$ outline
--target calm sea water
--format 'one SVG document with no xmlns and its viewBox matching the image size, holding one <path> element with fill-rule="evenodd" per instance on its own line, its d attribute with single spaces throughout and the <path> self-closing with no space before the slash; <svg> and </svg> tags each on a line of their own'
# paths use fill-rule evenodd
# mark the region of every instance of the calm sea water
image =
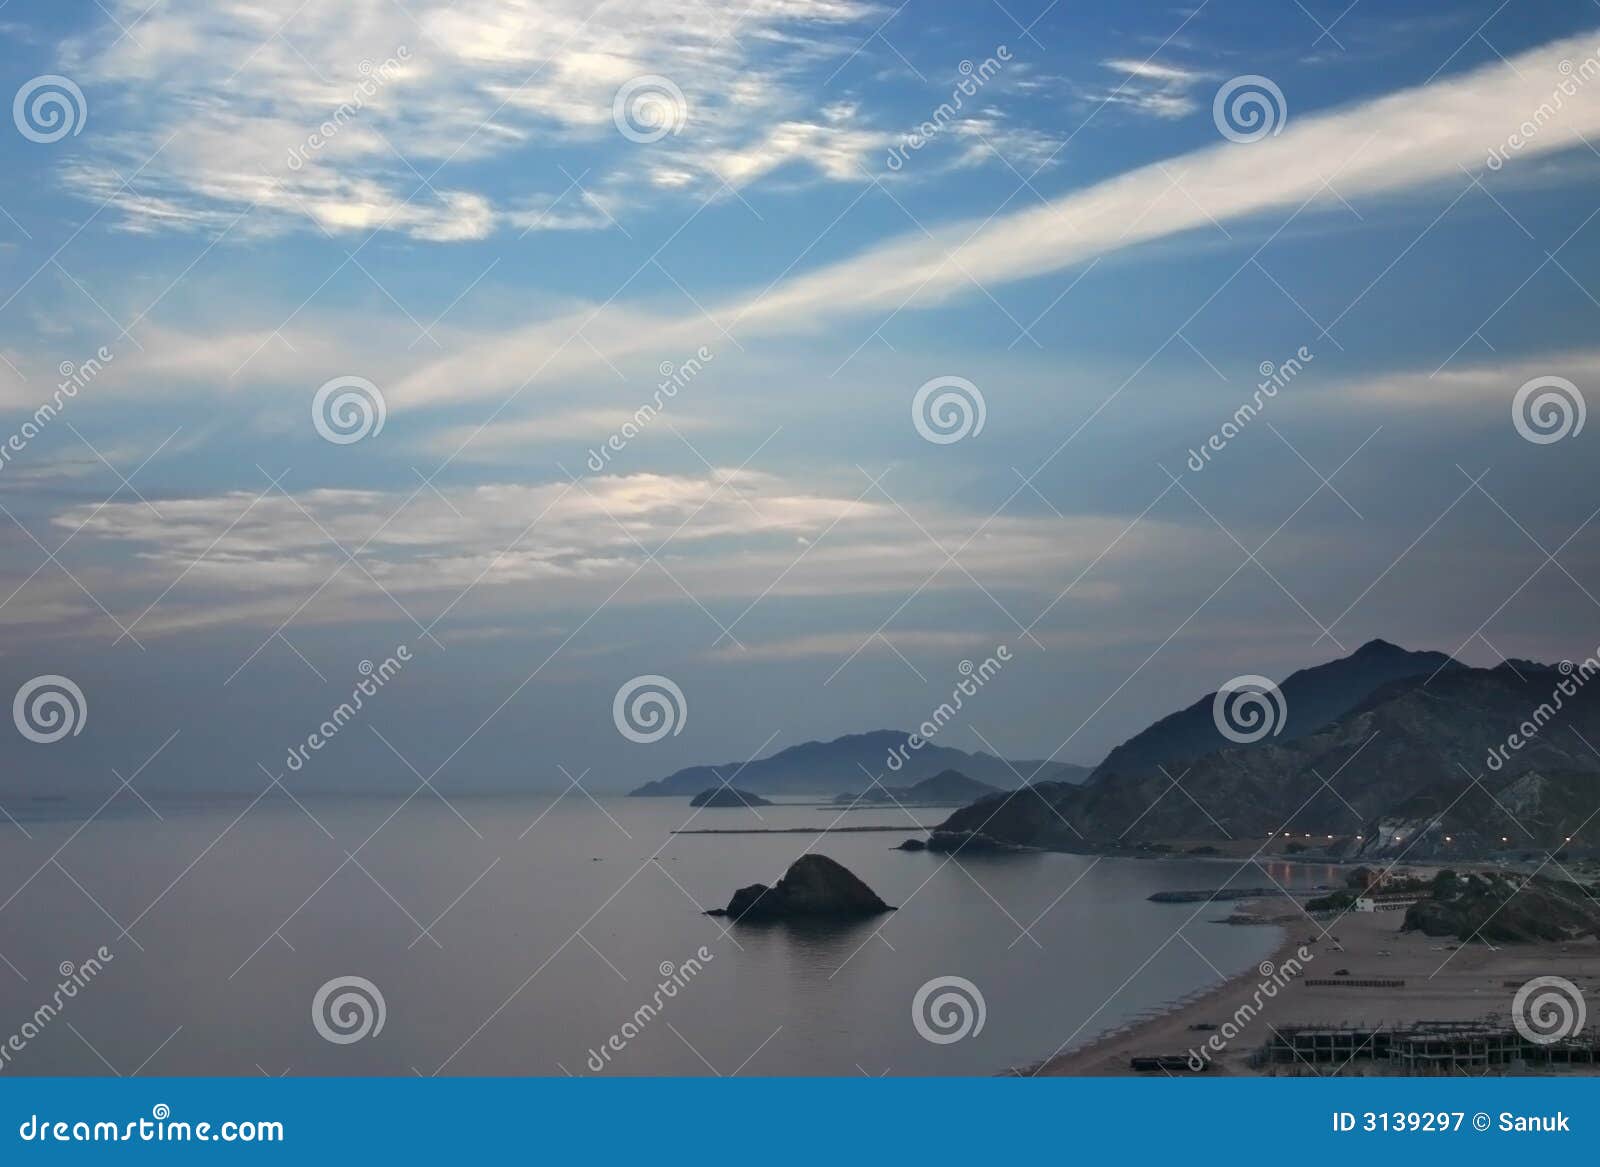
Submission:
<svg viewBox="0 0 1600 1167">
<path fill-rule="evenodd" d="M 457 798 L 454 812 L 426 791 L 401 808 L 397 799 L 316 800 L 299 808 L 277 790 L 246 811 L 244 801 L 177 807 L 158 799 L 163 822 L 125 797 L 88 825 L 64 808 L 12 809 L 31 838 L 7 823 L 0 867 L 0 966 L 0 1045 L 53 996 L 63 961 L 78 965 L 104 944 L 114 958 L 4 1065 L 3 1074 L 310 1075 L 371 1074 L 550 1075 L 591 1073 L 590 1058 L 615 1033 L 627 1038 L 604 1074 L 991 1074 L 1044 1057 L 1259 962 L 1276 943 L 1277 930 L 1215 925 L 1228 907 L 1149 904 L 1151 891 L 1225 884 L 1236 866 L 1201 860 L 1137 861 L 1050 855 L 945 857 L 892 850 L 904 834 L 670 834 L 693 814 L 683 799 Z M 748 882 L 771 882 L 808 849 L 838 859 L 901 911 L 842 927 L 736 926 L 700 914 Z M 984 1028 L 948 1045 L 927 1042 L 913 1024 L 912 1001 L 920 985 L 950 975 L 971 980 L 985 1000 Z M 311 1021 L 318 987 L 345 975 L 369 979 L 384 998 L 384 1027 L 351 1045 L 324 1041 Z M 785 805 L 699 812 L 692 827 L 819 827 L 837 816 L 825 807 Z M 663 965 L 678 967 L 704 945 L 713 958 L 630 1037 L 622 1029 L 655 994 Z M 1300 887 L 1333 878 L 1324 869 L 1274 865 L 1274 878 Z M 845 824 L 906 824 L 901 810 L 851 812 Z M 1247 871 L 1237 886 L 1265 884 L 1260 871 Z"/>
</svg>

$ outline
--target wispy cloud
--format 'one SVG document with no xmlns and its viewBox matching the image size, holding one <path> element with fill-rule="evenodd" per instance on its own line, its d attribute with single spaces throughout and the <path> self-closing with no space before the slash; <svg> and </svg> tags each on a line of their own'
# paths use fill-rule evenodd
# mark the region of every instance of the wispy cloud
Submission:
<svg viewBox="0 0 1600 1167">
<path fill-rule="evenodd" d="M 272 625 L 294 613 L 299 624 L 396 619 L 396 601 L 428 620 L 471 595 L 474 616 L 527 612 L 531 585 L 542 608 L 584 603 L 625 588 L 619 603 L 681 601 L 685 587 L 703 604 L 738 601 L 735 612 L 762 596 L 902 596 L 925 583 L 933 592 L 966 585 L 967 576 L 953 572 L 932 581 L 945 559 L 936 541 L 956 546 L 983 517 L 933 504 L 918 505 L 920 530 L 892 503 L 854 488 L 831 490 L 771 474 L 723 469 L 699 475 L 632 474 L 523 485 L 508 483 L 432 492 L 311 489 L 290 494 L 241 490 L 200 497 L 162 499 L 159 515 L 139 500 L 64 508 L 51 522 L 89 556 L 121 556 L 116 569 L 79 568 L 84 584 L 125 615 L 151 608 L 137 623 L 140 637 L 227 624 Z M 1114 516 L 1084 515 L 1071 518 L 998 516 L 961 560 L 968 572 L 1050 594 L 1115 540 L 1126 522 Z M 1152 519 L 1118 543 L 1123 562 L 1144 562 L 1186 546 L 1198 553 L 1212 538 Z M 68 608 L 53 631 L 39 615 L 40 634 L 76 635 L 84 631 L 83 612 Z M 1075 592 L 1076 602 L 1104 601 L 1115 589 L 1095 579 Z M 363 548 L 351 567 L 340 548 Z"/>
<path fill-rule="evenodd" d="M 141 0 L 111 0 L 109 31 L 67 43 L 62 66 L 94 92 L 97 121 L 119 131 L 87 141 L 88 152 L 67 173 L 68 186 L 97 202 L 110 199 L 128 230 L 232 228 L 241 235 L 314 227 L 331 234 L 386 229 L 433 241 L 480 239 L 499 229 L 604 227 L 608 219 L 576 208 L 543 220 L 495 201 L 474 175 L 481 161 L 577 143 L 602 148 L 594 185 L 619 198 L 646 187 L 653 172 L 678 171 L 708 185 L 749 180 L 787 163 L 804 166 L 821 178 L 859 180 L 853 158 L 877 143 L 872 135 L 824 112 L 791 75 L 798 65 L 849 52 L 833 35 L 872 11 L 858 0 L 762 0 L 722 14 L 695 0 L 453 0 L 309 0 L 290 11 L 237 0 L 176 0 L 154 7 Z M 682 99 L 676 131 L 644 151 L 617 131 L 612 112 L 619 88 L 642 76 L 662 76 Z M 135 169 L 141 177 L 133 190 L 121 189 Z"/>
<path fill-rule="evenodd" d="M 1106 69 L 1120 77 L 1115 88 L 1086 94 L 1087 100 L 1126 107 L 1138 112 L 1165 119 L 1175 119 L 1187 116 L 1200 107 L 1191 90 L 1213 76 L 1208 72 L 1150 60 L 1126 59 L 1111 59 L 1102 62 Z"/>
<path fill-rule="evenodd" d="M 553 378 L 598 360 L 590 346 L 612 359 L 643 351 L 680 351 L 698 344 L 709 327 L 744 336 L 794 331 L 853 316 L 928 307 L 974 293 L 973 282 L 989 287 L 1052 272 L 1131 246 L 1267 211 L 1335 204 L 1334 189 L 1345 199 L 1413 190 L 1483 168 L 1488 152 L 1508 139 L 1549 97 L 1563 60 L 1592 54 L 1600 34 L 1592 33 L 1547 45 L 1501 63 L 1319 115 L 1292 118 L 1282 134 L 1249 145 L 1226 142 L 1139 168 L 1032 208 L 977 222 L 960 222 L 891 240 L 858 254 L 709 308 L 710 316 L 661 317 L 613 307 L 473 339 L 464 350 L 426 366 L 395 386 L 396 399 L 419 404 L 464 394 L 501 395 L 529 383 L 532 369 Z M 1540 156 L 1578 146 L 1600 131 L 1600 102 L 1570 102 L 1505 165 L 1508 173 Z M 572 343 L 580 329 L 588 345 Z"/>
</svg>

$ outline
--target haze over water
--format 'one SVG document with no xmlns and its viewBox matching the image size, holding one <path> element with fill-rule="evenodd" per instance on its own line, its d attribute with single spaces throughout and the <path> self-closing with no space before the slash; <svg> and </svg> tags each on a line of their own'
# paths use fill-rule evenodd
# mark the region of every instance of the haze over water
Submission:
<svg viewBox="0 0 1600 1167">
<path fill-rule="evenodd" d="M 23 1018 L 52 994 L 61 961 L 78 963 L 106 944 L 114 959 L 6 1069 L 15 1074 L 283 1074 L 586 1075 L 589 1056 L 654 996 L 663 963 L 679 967 L 704 945 L 713 957 L 611 1061 L 605 1074 L 990 1074 L 1028 1063 L 1251 966 L 1272 951 L 1278 929 L 1216 926 L 1229 907 L 1147 903 L 1151 891 L 1222 885 L 1238 864 L 1194 859 L 1143 861 L 1046 854 L 946 857 L 894 851 L 899 833 L 668 835 L 693 814 L 682 799 L 484 798 L 453 799 L 461 818 L 425 791 L 397 812 L 395 799 L 311 800 L 303 811 L 275 792 L 239 818 L 243 801 L 160 808 L 163 823 L 125 797 L 88 825 L 60 806 L 18 815 L 32 839 L 13 829 L 0 860 L 0 886 L 24 887 L 0 912 L 0 951 L 18 967 L 0 978 L 0 1015 Z M 744 884 L 773 881 L 806 850 L 837 858 L 901 911 L 867 922 L 815 928 L 737 926 L 701 914 Z M 316 1033 L 307 1006 L 322 983 L 340 976 L 361 976 L 379 986 L 387 1008 L 382 1030 L 353 1045 L 330 1044 Z M 987 1003 L 983 1031 L 944 1046 L 925 1041 L 914 1028 L 909 1004 L 920 984 L 943 975 L 969 978 Z M 702 811 L 692 828 L 823 826 L 838 812 L 804 805 Z M 1271 877 L 1294 887 L 1330 880 L 1326 869 L 1272 864 Z M 902 810 L 851 812 L 846 825 L 906 824 Z M 1259 887 L 1268 879 L 1249 869 L 1234 883 Z M 914 811 L 931 824 L 948 812 Z"/>
</svg>

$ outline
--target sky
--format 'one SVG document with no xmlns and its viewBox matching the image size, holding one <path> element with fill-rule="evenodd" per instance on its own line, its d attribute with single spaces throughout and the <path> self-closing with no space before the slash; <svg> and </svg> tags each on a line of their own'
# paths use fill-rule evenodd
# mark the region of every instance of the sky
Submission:
<svg viewBox="0 0 1600 1167">
<path fill-rule="evenodd" d="M 1380 637 L 1480 664 L 1585 657 L 1599 644 L 1594 425 L 1580 424 L 1600 374 L 1600 6 L 1582 2 L 1091 4 L 832 0 L 542 2 L 13 0 L 0 7 L 0 89 L 14 97 L 0 150 L 0 695 L 68 690 L 72 730 L 3 734 L 0 786 L 10 800 L 150 791 L 370 791 L 620 790 L 692 763 L 740 762 L 803 741 L 923 722 L 975 665 L 1005 653 L 939 744 L 1090 765 L 1144 725 L 1244 674 L 1279 678 Z M 359 711 L 322 732 L 366 678 Z"/>
</svg>

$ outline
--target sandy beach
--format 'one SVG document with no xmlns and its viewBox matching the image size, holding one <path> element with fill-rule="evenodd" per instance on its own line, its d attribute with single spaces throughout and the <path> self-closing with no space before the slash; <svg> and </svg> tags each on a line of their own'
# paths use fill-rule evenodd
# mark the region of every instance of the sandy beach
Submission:
<svg viewBox="0 0 1600 1167">
<path fill-rule="evenodd" d="M 1561 976 L 1577 985 L 1591 1002 L 1600 1002 L 1600 941 L 1490 946 L 1480 942 L 1458 946 L 1454 940 L 1400 932 L 1404 911 L 1353 913 L 1318 921 L 1326 936 L 1303 911 L 1281 899 L 1237 905 L 1237 913 L 1284 928 L 1283 941 L 1268 960 L 1279 971 L 1304 948 L 1311 956 L 1301 973 L 1267 999 L 1222 1051 L 1213 1053 L 1210 1074 L 1316 1073 L 1311 1066 L 1250 1067 L 1249 1055 L 1270 1040 L 1274 1026 L 1364 1023 L 1391 1026 L 1419 1021 L 1499 1020 L 1510 1026 L 1512 999 L 1518 985 L 1537 976 Z M 1184 1055 L 1201 1049 L 1216 1030 L 1197 1026 L 1223 1026 L 1243 1006 L 1254 1008 L 1264 970 L 1252 969 L 1160 1015 L 1048 1060 L 1036 1071 L 1042 1075 L 1119 1076 L 1136 1074 L 1129 1061 L 1136 1056 Z M 1342 1070 L 1346 1074 L 1373 1074 L 1383 1070 L 1370 1060 L 1357 1059 Z M 1404 987 L 1357 987 L 1362 980 L 1405 981 Z"/>
</svg>

